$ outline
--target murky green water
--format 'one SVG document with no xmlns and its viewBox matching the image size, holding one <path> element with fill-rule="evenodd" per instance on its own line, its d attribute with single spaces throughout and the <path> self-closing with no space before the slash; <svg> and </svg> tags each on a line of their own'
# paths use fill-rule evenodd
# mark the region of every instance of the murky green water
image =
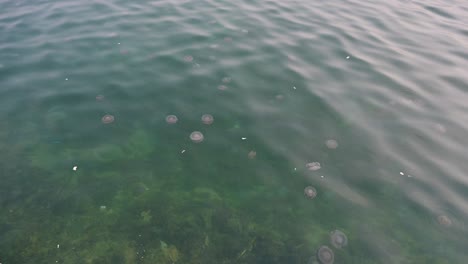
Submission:
<svg viewBox="0 0 468 264">
<path fill-rule="evenodd" d="M 134 1 L 112 0 L 84 1 L 7 0 L 0 2 L 0 262 L 4 264 L 49 263 L 313 263 L 318 249 L 325 245 L 333 251 L 335 263 L 466 263 L 468 239 L 468 169 L 466 136 L 468 132 L 468 7 L 464 1 L 354 1 L 211 1 Z M 340 249 L 329 239 L 334 229 L 343 232 Z M 189 137 L 193 131 L 201 131 L 205 140 L 195 144 Z M 213 124 L 203 124 L 201 115 L 213 114 Z M 177 115 L 176 124 L 167 124 L 166 115 Z M 303 192 L 307 186 L 313 186 L 310 197 Z"/>
</svg>

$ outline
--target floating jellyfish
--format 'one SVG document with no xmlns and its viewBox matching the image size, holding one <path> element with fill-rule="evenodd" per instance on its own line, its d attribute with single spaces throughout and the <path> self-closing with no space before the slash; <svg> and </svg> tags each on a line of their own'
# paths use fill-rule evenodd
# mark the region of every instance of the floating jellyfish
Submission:
<svg viewBox="0 0 468 264">
<path fill-rule="evenodd" d="M 218 88 L 219 90 L 223 91 L 228 89 L 228 87 L 224 85 L 219 85 Z"/>
<path fill-rule="evenodd" d="M 204 114 L 201 118 L 202 122 L 207 125 L 209 125 L 213 123 L 214 119 L 212 115 L 208 114 Z"/>
<path fill-rule="evenodd" d="M 330 149 L 336 149 L 338 147 L 338 143 L 337 141 L 333 139 L 330 139 L 325 142 L 326 146 Z"/>
<path fill-rule="evenodd" d="M 342 231 L 338 230 L 335 230 L 330 233 L 330 242 L 335 248 L 339 249 L 344 247 L 347 246 L 347 237 Z"/>
<path fill-rule="evenodd" d="M 173 124 L 177 123 L 178 119 L 177 116 L 173 115 L 168 115 L 166 118 L 166 122 L 169 124 Z"/>
<path fill-rule="evenodd" d="M 334 254 L 332 250 L 328 247 L 326 246 L 322 246 L 318 249 L 316 257 L 319 263 L 324 264 L 333 264 L 334 262 Z"/>
<path fill-rule="evenodd" d="M 254 159 L 255 158 L 257 153 L 255 153 L 257 152 L 253 150 L 248 153 L 248 158 L 250 159 Z"/>
<path fill-rule="evenodd" d="M 113 115 L 106 114 L 108 115 L 104 115 L 101 120 L 102 120 L 102 123 L 107 124 L 114 122 L 114 118 L 115 119 Z"/>
<path fill-rule="evenodd" d="M 307 163 L 306 166 L 309 170 L 314 171 L 318 170 L 322 167 L 321 166 L 319 162 L 310 162 L 312 163 Z"/>
<path fill-rule="evenodd" d="M 103 101 L 105 99 L 104 95 L 97 95 L 96 97 L 96 101 Z"/>
<path fill-rule="evenodd" d="M 315 188 L 311 186 L 307 186 L 304 190 L 304 194 L 307 198 L 312 199 L 316 197 L 317 196 L 317 192 Z"/>
<path fill-rule="evenodd" d="M 204 139 L 204 137 L 202 133 L 198 131 L 195 131 L 190 134 L 190 138 L 193 142 L 198 143 L 203 141 Z"/>
<path fill-rule="evenodd" d="M 440 215 L 437 217 L 437 221 L 441 226 L 445 227 L 449 227 L 452 226 L 453 223 L 451 219 L 446 215 Z"/>
<path fill-rule="evenodd" d="M 193 56 L 188 55 L 184 57 L 184 61 L 187 62 L 192 62 L 193 60 Z"/>
</svg>

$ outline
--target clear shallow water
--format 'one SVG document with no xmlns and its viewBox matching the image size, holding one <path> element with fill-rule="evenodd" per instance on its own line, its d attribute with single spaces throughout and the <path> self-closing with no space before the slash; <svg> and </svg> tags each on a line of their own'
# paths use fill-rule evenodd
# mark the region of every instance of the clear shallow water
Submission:
<svg viewBox="0 0 468 264">
<path fill-rule="evenodd" d="M 0 262 L 11 263 L 307 263 L 322 244 L 334 249 L 335 263 L 465 263 L 468 240 L 468 168 L 466 156 L 468 69 L 468 9 L 463 1 L 236 1 L 7 1 L 0 2 L 0 59 L 0 196 Z M 347 234 L 348 246 L 336 250 L 329 241 L 330 232 L 337 229 Z M 189 136 L 194 130 L 204 133 L 202 143 L 191 143 Z M 311 200 L 304 195 L 304 187 L 314 186 L 318 195 Z M 213 125 L 202 124 L 201 116 L 208 113 L 214 115 Z M 167 124 L 164 118 L 171 113 L 178 117 L 177 124 Z M 108 113 L 116 119 L 111 124 L 103 124 L 100 119 Z M 320 170 L 308 170 L 306 163 L 320 162 Z M 329 138 L 339 142 L 336 149 L 327 148 Z"/>
</svg>

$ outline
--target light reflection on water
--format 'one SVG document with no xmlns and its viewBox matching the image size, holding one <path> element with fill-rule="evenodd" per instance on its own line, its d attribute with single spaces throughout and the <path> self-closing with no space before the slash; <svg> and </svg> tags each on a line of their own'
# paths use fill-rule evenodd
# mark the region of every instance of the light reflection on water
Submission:
<svg viewBox="0 0 468 264">
<path fill-rule="evenodd" d="M 5 211 L 0 216 L 0 250 L 3 263 L 55 262 L 75 263 L 308 263 L 324 245 L 332 249 L 335 263 L 464 263 L 468 216 L 465 137 L 468 127 L 465 121 L 468 80 L 464 73 L 468 63 L 466 22 L 468 10 L 461 5 L 450 5 L 437 1 L 390 1 L 384 2 L 336 1 L 250 2 L 176 1 L 130 2 L 109 0 L 94 2 L 5 1 L 0 8 L 0 72 L 0 146 L 3 154 L 0 160 L 0 204 Z M 347 247 L 333 248 L 329 235 L 337 230 L 346 234 Z M 313 186 L 315 193 L 304 193 L 307 186 Z"/>
</svg>

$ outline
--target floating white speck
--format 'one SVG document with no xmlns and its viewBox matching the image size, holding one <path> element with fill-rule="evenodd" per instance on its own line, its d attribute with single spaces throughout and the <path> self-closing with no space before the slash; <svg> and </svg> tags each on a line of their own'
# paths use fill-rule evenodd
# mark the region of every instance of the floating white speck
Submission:
<svg viewBox="0 0 468 264">
<path fill-rule="evenodd" d="M 185 149 L 180 152 L 183 153 L 186 151 L 186 150 Z"/>
<path fill-rule="evenodd" d="M 351 56 L 347 56 L 346 59 L 349 59 L 350 57 Z"/>
<path fill-rule="evenodd" d="M 100 208 L 101 210 L 105 210 L 106 208 L 106 206 L 105 205 L 101 205 Z"/>
<path fill-rule="evenodd" d="M 245 137 L 240 138 L 243 140 L 244 140 L 248 139 Z"/>
<path fill-rule="evenodd" d="M 68 78 L 65 78 L 66 81 L 68 81 Z"/>
<path fill-rule="evenodd" d="M 57 245 L 57 249 L 59 249 L 60 245 L 58 243 Z"/>
<path fill-rule="evenodd" d="M 298 168 L 294 168 L 294 171 L 298 170 L 296 169 Z"/>
<path fill-rule="evenodd" d="M 411 175 L 407 175 L 407 177 L 411 178 L 412 176 Z"/>
<path fill-rule="evenodd" d="M 324 178 L 324 176 L 322 175 L 319 177 Z"/>
<path fill-rule="evenodd" d="M 119 43 L 121 42 L 117 43 L 119 45 L 122 43 Z"/>
<path fill-rule="evenodd" d="M 74 166 L 73 169 L 73 171 L 76 171 L 78 167 L 76 166 Z"/>
<path fill-rule="evenodd" d="M 404 175 L 404 173 L 402 172 L 400 172 L 400 175 Z"/>
<path fill-rule="evenodd" d="M 294 85 L 293 88 L 295 91 L 297 89 Z"/>
</svg>

